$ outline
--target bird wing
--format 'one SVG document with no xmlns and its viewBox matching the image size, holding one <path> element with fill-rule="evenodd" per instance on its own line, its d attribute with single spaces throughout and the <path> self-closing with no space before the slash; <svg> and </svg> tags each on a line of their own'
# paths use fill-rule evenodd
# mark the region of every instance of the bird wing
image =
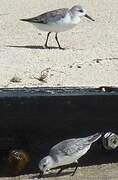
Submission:
<svg viewBox="0 0 118 180">
<path fill-rule="evenodd" d="M 91 145 L 87 142 L 84 142 L 80 139 L 67 139 L 69 140 L 65 140 L 52 147 L 49 154 L 55 158 L 57 158 L 55 157 L 59 155 L 59 154 L 63 156 L 71 156 L 79 151 L 83 150 L 85 148 L 89 145 Z"/>
<path fill-rule="evenodd" d="M 91 146 L 92 143 L 98 140 L 101 136 L 101 134 L 100 133 L 96 133 L 96 134 L 86 137 L 82 138 L 76 138 L 65 140 L 59 143 L 52 147 L 49 154 L 55 158 L 55 160 L 58 155 L 67 156 L 72 156 L 74 154 L 78 153 L 78 151 L 81 151 Z"/>
<path fill-rule="evenodd" d="M 32 18 L 26 19 L 23 20 L 28 21 L 34 23 L 39 23 L 46 24 L 50 22 L 53 22 L 58 21 L 62 18 L 64 18 L 68 10 L 67 8 L 62 8 L 64 9 L 59 9 L 47 12 L 38 16 Z"/>
</svg>

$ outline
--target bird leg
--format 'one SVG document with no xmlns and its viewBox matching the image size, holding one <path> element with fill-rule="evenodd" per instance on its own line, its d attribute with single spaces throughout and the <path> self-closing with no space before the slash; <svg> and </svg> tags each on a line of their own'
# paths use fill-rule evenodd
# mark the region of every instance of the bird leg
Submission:
<svg viewBox="0 0 118 180">
<path fill-rule="evenodd" d="M 62 48 L 59 42 L 58 37 L 56 32 L 55 38 L 57 42 L 59 49 L 63 49 L 64 51 L 64 48 Z"/>
<path fill-rule="evenodd" d="M 48 43 L 49 36 L 51 33 L 52 32 L 48 32 L 45 44 L 45 47 L 48 48 L 47 42 Z"/>
<path fill-rule="evenodd" d="M 60 168 L 60 169 L 57 173 L 58 176 L 64 169 L 65 168 Z"/>
<path fill-rule="evenodd" d="M 58 176 L 61 172 L 69 167 L 68 165 L 64 165 L 59 167 L 60 168 L 58 172 L 57 173 Z"/>
<path fill-rule="evenodd" d="M 79 165 L 79 164 L 78 162 L 71 176 L 74 176 L 75 173 Z"/>
<path fill-rule="evenodd" d="M 41 170 L 39 175 L 33 177 L 33 179 L 38 178 L 39 179 L 43 177 L 44 174 Z"/>
</svg>

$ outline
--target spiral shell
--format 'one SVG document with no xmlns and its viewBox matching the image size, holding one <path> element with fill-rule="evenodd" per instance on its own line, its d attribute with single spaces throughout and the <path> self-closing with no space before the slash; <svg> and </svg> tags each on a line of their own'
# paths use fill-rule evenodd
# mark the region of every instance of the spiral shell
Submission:
<svg viewBox="0 0 118 180">
<path fill-rule="evenodd" d="M 113 150 L 117 148 L 118 146 L 118 135 L 116 135 L 116 134 L 111 132 L 108 132 L 103 136 L 103 140 L 102 140 L 104 148 L 107 150 Z"/>
<path fill-rule="evenodd" d="M 13 150 L 9 152 L 8 158 L 8 162 L 9 166 L 12 170 L 13 174 L 17 175 L 23 171 L 27 166 L 30 160 L 29 155 L 28 153 L 23 150 Z"/>
</svg>

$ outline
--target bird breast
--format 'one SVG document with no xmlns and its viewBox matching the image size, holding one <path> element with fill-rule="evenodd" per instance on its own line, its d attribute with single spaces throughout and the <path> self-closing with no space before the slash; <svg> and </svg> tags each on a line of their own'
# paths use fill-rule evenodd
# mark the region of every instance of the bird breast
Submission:
<svg viewBox="0 0 118 180">
<path fill-rule="evenodd" d="M 81 20 L 79 16 L 75 15 L 76 16 L 72 16 L 71 19 L 73 25 L 77 25 L 80 21 Z"/>
</svg>

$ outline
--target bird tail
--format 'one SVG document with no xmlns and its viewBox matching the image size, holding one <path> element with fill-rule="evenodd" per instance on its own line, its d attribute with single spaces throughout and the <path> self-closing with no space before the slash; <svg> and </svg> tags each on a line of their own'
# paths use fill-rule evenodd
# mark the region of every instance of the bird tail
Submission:
<svg viewBox="0 0 118 180">
<path fill-rule="evenodd" d="M 88 137 L 88 142 L 92 143 L 98 140 L 102 135 L 101 133 L 96 133 L 96 134 L 89 136 Z"/>
</svg>

